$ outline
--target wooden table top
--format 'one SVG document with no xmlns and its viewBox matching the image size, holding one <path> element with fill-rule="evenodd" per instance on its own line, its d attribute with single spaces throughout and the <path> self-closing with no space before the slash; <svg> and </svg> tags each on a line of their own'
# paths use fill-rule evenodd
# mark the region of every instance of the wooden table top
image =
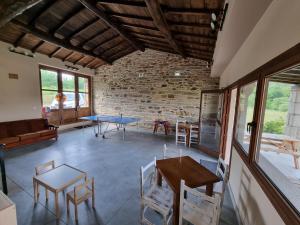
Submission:
<svg viewBox="0 0 300 225">
<path fill-rule="evenodd" d="M 63 164 L 49 171 L 37 176 L 34 176 L 34 179 L 39 182 L 53 190 L 60 191 L 75 183 L 80 180 L 86 176 L 86 173 L 68 165 L 64 164 Z"/>
<path fill-rule="evenodd" d="M 220 181 L 219 177 L 201 165 L 189 156 L 183 156 L 185 157 L 180 157 L 161 160 L 157 160 L 157 165 L 156 163 L 157 168 L 162 176 L 164 177 L 168 184 L 176 194 L 180 193 L 180 185 L 181 179 L 185 180 L 186 185 L 192 188 L 194 188 L 208 184 L 214 183 Z"/>
</svg>

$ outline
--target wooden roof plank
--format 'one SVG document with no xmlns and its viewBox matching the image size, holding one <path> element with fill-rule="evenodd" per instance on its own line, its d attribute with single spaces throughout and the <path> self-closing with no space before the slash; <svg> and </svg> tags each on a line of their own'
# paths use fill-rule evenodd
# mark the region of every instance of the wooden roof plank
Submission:
<svg viewBox="0 0 300 225">
<path fill-rule="evenodd" d="M 146 6 L 147 5 L 143 2 L 134 1 L 126 0 L 102 0 L 98 2 L 101 4 L 109 4 L 107 5 L 114 4 L 128 6 L 140 7 L 145 8 Z"/>
<path fill-rule="evenodd" d="M 111 20 L 107 14 L 102 10 L 96 7 L 96 1 L 92 0 L 76 0 L 80 2 L 88 9 L 104 22 L 113 29 L 131 44 L 135 49 L 139 50 L 144 51 L 144 47 L 130 36 L 128 33 L 129 32 L 124 31 L 118 24 Z"/>
<path fill-rule="evenodd" d="M 42 40 L 38 43 L 38 44 L 31 49 L 31 52 L 34 53 L 46 42 Z"/>
<path fill-rule="evenodd" d="M 185 54 L 183 50 L 176 42 L 172 35 L 171 31 L 165 18 L 161 9 L 159 2 L 156 0 L 145 0 L 145 2 L 147 6 L 149 12 L 152 17 L 154 22 L 158 28 L 163 34 L 168 41 L 171 47 L 182 56 L 185 57 Z"/>
<path fill-rule="evenodd" d="M 75 61 L 73 63 L 74 65 L 79 63 L 88 56 L 85 55 L 83 55 Z"/>
<path fill-rule="evenodd" d="M 0 7 L 0 28 L 1 28 L 16 17 L 21 14 L 28 9 L 34 6 L 42 1 L 43 0 L 1 0 Z"/>
<path fill-rule="evenodd" d="M 43 6 L 39 11 L 38 13 L 33 16 L 35 17 L 32 17 L 28 23 L 28 24 L 32 25 L 35 24 L 38 19 L 39 18 L 48 12 L 51 8 L 56 2 L 57 1 L 51 1 L 53 0 L 46 2 Z"/>
<path fill-rule="evenodd" d="M 112 17 L 124 19 L 130 19 L 142 21 L 151 22 L 154 20 L 150 17 L 144 16 L 135 15 L 131 14 L 127 14 L 123 13 L 111 12 L 113 13 L 108 14 Z"/>
<path fill-rule="evenodd" d="M 104 34 L 106 32 L 110 30 L 110 28 L 106 28 L 106 29 L 101 30 L 96 33 L 93 35 L 91 37 L 80 44 L 77 46 L 81 47 L 84 47 L 87 43 L 92 41 L 99 36 Z"/>
<path fill-rule="evenodd" d="M 214 41 L 216 41 L 216 37 L 209 36 L 205 35 L 192 33 L 182 32 L 174 32 L 174 36 L 176 37 L 180 36 L 191 37 L 196 37 L 200 39 L 206 39 Z"/>
<path fill-rule="evenodd" d="M 166 6 L 162 5 L 164 6 L 161 7 L 163 12 L 166 14 L 170 14 L 187 15 L 194 15 L 198 16 L 202 14 L 207 14 L 205 15 L 211 16 L 212 13 L 214 13 L 218 16 L 220 14 L 221 10 L 219 9 L 199 8 L 173 8 Z"/>
<path fill-rule="evenodd" d="M 13 43 L 14 47 L 18 47 L 27 34 L 28 33 L 23 33 L 22 35 L 18 37 L 16 41 Z"/>
<path fill-rule="evenodd" d="M 49 33 L 46 33 L 37 29 L 33 26 L 26 26 L 20 22 L 15 20 L 13 21 L 12 21 L 14 25 L 18 26 L 23 32 L 30 33 L 46 42 L 48 42 L 58 46 L 61 47 L 84 54 L 101 59 L 102 60 L 106 63 L 110 64 L 112 63 L 108 60 L 91 52 L 85 50 L 72 45 L 68 41 L 62 40 L 53 36 L 49 35 Z"/>
<path fill-rule="evenodd" d="M 75 55 L 76 53 L 77 52 L 73 51 L 70 53 L 64 58 L 63 59 L 62 61 L 68 61 L 71 57 Z"/>
<path fill-rule="evenodd" d="M 103 41 L 99 43 L 98 43 L 96 47 L 92 49 L 92 53 L 93 52 L 99 48 L 104 44 L 106 44 L 106 43 L 114 40 L 116 38 L 120 36 L 118 35 L 114 35 L 114 36 L 104 40 L 105 41 Z"/>
<path fill-rule="evenodd" d="M 85 24 L 74 31 L 73 30 L 72 34 L 70 34 L 68 38 L 71 39 L 72 39 L 76 36 L 80 34 L 80 33 L 85 31 L 87 29 L 92 26 L 99 21 L 98 17 L 97 19 L 94 19 Z"/>
<path fill-rule="evenodd" d="M 59 47 L 48 56 L 51 58 L 53 57 L 60 52 L 63 48 L 61 47 Z"/>
</svg>

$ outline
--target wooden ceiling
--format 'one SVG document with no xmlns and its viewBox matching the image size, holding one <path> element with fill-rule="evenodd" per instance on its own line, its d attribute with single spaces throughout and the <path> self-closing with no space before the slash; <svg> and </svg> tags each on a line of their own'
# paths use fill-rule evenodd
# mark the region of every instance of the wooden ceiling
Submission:
<svg viewBox="0 0 300 225">
<path fill-rule="evenodd" d="M 183 57 L 197 58 L 211 62 L 218 32 L 212 32 L 210 25 L 212 12 L 220 17 L 225 0 L 104 0 L 100 1 L 92 0 L 43 0 L 24 11 L 21 15 L 16 17 L 0 29 L 0 40 L 10 43 L 16 47 L 21 47 L 43 54 L 89 68 L 96 68 L 105 64 L 111 64 L 116 60 L 137 50 L 143 51 L 147 48 L 181 55 Z"/>
</svg>

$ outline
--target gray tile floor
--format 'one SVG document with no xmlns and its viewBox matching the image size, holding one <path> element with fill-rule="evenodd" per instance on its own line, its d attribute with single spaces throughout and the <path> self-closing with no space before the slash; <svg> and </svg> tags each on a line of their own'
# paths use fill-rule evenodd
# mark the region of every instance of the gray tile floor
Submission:
<svg viewBox="0 0 300 225">
<path fill-rule="evenodd" d="M 60 203 L 61 216 L 60 220 L 55 220 L 54 209 L 53 194 L 50 192 L 50 198 L 48 203 L 45 202 L 44 193 L 42 192 L 38 204 L 34 206 L 32 180 L 35 165 L 54 159 L 57 165 L 64 163 L 71 165 L 87 172 L 89 176 L 95 177 L 96 203 L 96 208 L 92 209 L 90 202 L 86 204 L 84 203 L 79 206 L 79 224 L 86 225 L 100 224 L 115 225 L 132 225 L 139 224 L 139 169 L 141 165 L 145 165 L 155 157 L 161 158 L 163 144 L 167 143 L 170 148 L 176 148 L 174 138 L 146 133 L 128 132 L 124 142 L 121 133 L 117 133 L 110 135 L 108 139 L 96 138 L 95 137 L 91 128 L 76 129 L 61 133 L 57 142 L 53 141 L 48 141 L 16 149 L 6 154 L 6 167 L 8 179 L 9 196 L 15 203 L 17 207 L 17 216 L 19 225 L 30 225 L 75 224 L 73 211 L 73 207 L 71 204 L 71 217 L 67 220 L 64 195 L 60 194 Z M 235 225 L 237 222 L 230 197 L 227 190 L 221 216 L 221 225 Z M 196 150 L 183 148 L 183 153 L 191 156 L 199 162 L 199 158 L 213 160 Z"/>
</svg>

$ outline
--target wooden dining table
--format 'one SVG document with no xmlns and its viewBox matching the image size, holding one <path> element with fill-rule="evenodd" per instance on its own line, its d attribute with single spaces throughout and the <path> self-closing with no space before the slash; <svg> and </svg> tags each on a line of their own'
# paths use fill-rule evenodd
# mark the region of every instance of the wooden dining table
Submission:
<svg viewBox="0 0 300 225">
<path fill-rule="evenodd" d="M 185 180 L 186 185 L 190 187 L 190 188 L 194 188 L 206 185 L 206 194 L 212 197 L 213 191 L 213 187 L 214 183 L 219 182 L 220 178 L 216 175 L 204 167 L 200 165 L 197 161 L 188 156 L 180 157 L 158 160 L 157 161 L 156 165 L 157 169 L 157 184 L 161 186 L 162 184 L 162 176 L 174 193 L 173 202 L 173 225 L 179 225 L 179 214 L 180 192 L 180 186 L 181 180 Z"/>
<path fill-rule="evenodd" d="M 56 217 L 59 218 L 59 211 L 58 194 L 70 186 L 74 184 L 82 179 L 86 179 L 86 173 L 78 169 L 73 167 L 66 164 L 63 164 L 59 166 L 40 175 L 34 176 L 33 178 L 34 196 L 34 200 L 36 204 L 38 199 L 37 185 L 41 185 L 42 186 L 48 190 L 54 193 L 55 197 L 55 203 Z"/>
</svg>

